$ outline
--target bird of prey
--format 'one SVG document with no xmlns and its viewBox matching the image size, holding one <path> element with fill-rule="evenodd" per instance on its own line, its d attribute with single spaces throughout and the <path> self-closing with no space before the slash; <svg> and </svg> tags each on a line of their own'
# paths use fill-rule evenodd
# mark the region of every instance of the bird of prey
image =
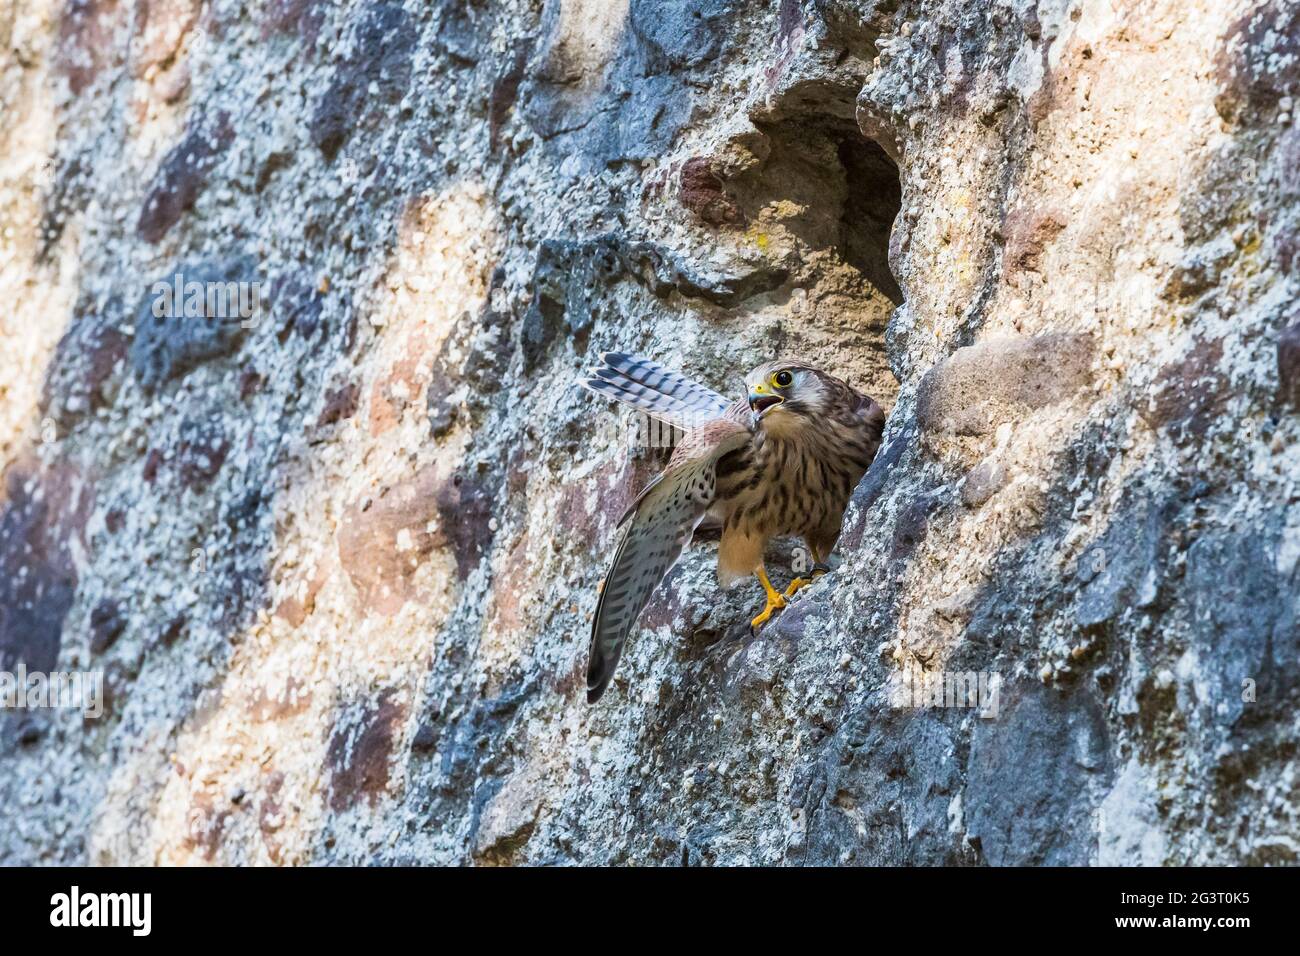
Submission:
<svg viewBox="0 0 1300 956">
<path fill-rule="evenodd" d="M 746 397 L 735 401 L 647 359 L 620 353 L 607 353 L 582 384 L 594 392 L 626 404 L 685 431 L 664 471 L 649 483 L 619 522 L 627 525 L 602 588 L 594 618 L 587 676 L 589 704 L 598 700 L 610 684 L 626 639 L 658 584 L 677 560 L 706 516 L 719 522 L 722 529 L 718 562 L 719 581 L 725 587 L 750 574 L 756 575 L 767 597 L 764 608 L 750 623 L 758 630 L 797 591 L 828 570 L 825 563 L 839 535 L 849 496 L 877 453 L 886 416 L 878 403 L 835 377 L 800 361 L 780 360 L 761 365 L 745 376 Z M 778 534 L 802 536 L 815 562 L 809 578 L 796 577 L 782 594 L 769 581 L 762 559 L 767 541 Z"/>
</svg>

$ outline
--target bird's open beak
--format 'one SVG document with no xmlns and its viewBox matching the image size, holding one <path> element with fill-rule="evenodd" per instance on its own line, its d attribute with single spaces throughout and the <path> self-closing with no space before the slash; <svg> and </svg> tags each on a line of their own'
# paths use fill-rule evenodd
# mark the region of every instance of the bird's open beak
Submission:
<svg viewBox="0 0 1300 956">
<path fill-rule="evenodd" d="M 748 398 L 751 409 L 756 416 L 761 417 L 769 409 L 782 403 L 783 399 L 770 391 L 767 386 L 760 384 L 755 386 L 750 390 Z"/>
</svg>

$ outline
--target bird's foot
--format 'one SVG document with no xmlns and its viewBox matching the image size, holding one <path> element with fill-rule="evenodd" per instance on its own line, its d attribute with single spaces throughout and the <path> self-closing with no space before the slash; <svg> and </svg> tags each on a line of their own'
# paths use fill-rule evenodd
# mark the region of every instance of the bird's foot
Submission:
<svg viewBox="0 0 1300 956">
<path fill-rule="evenodd" d="M 813 582 L 814 578 L 795 577 L 790 583 L 783 595 L 783 597 L 788 599 L 800 590 Z"/>
<path fill-rule="evenodd" d="M 809 577 L 798 576 L 793 579 L 783 595 L 787 599 L 791 597 L 801 589 L 813 583 L 822 576 L 829 572 L 830 568 L 826 564 L 818 563 L 812 567 Z"/>
<path fill-rule="evenodd" d="M 786 601 L 784 596 L 774 590 L 768 597 L 764 609 L 751 620 L 751 629 L 756 632 L 771 618 L 774 612 L 786 607 Z"/>
</svg>

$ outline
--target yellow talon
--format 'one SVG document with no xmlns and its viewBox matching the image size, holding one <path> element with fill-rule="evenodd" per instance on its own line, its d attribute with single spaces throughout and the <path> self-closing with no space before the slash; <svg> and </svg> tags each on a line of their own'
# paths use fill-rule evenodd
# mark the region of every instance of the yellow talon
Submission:
<svg viewBox="0 0 1300 956">
<path fill-rule="evenodd" d="M 775 602 L 769 600 L 762 611 L 751 620 L 751 628 L 757 630 L 770 619 L 773 613 L 778 610 L 783 609 L 786 605 L 785 599 L 778 593 Z"/>
<path fill-rule="evenodd" d="M 783 596 L 788 599 L 803 588 L 813 583 L 829 571 L 829 567 L 822 562 L 818 553 L 814 552 L 814 563 L 809 577 L 797 576 L 791 582 Z"/>
<path fill-rule="evenodd" d="M 761 564 L 755 572 L 766 593 L 766 603 L 763 611 L 751 620 L 751 628 L 757 630 L 770 619 L 773 613 L 778 610 L 783 609 L 786 605 L 785 597 L 773 587 L 764 568 Z"/>
<path fill-rule="evenodd" d="M 812 583 L 814 579 L 810 578 L 796 577 L 792 581 L 784 593 L 784 598 L 790 598 L 802 588 Z"/>
<path fill-rule="evenodd" d="M 762 612 L 761 612 L 751 620 L 751 628 L 757 630 L 770 619 L 773 613 L 778 610 L 783 609 L 786 605 L 785 599 L 781 594 L 777 593 L 775 602 L 769 599 Z"/>
</svg>

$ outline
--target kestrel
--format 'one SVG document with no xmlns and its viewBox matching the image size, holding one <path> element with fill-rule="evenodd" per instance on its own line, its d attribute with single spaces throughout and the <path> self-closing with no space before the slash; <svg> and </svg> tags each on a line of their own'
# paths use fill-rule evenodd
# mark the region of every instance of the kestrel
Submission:
<svg viewBox="0 0 1300 956">
<path fill-rule="evenodd" d="M 722 524 L 717 573 L 724 588 L 752 572 L 765 590 L 766 604 L 750 625 L 759 629 L 793 594 L 829 569 L 824 563 L 838 538 L 848 497 L 869 466 L 879 446 L 885 418 L 880 405 L 837 378 L 799 361 L 779 360 L 757 367 L 744 378 L 748 397 L 735 401 L 644 358 L 609 352 L 583 384 L 594 392 L 618 400 L 685 431 L 664 471 L 645 487 L 619 523 L 627 525 L 603 585 L 594 617 L 587 678 L 589 704 L 598 700 L 611 681 L 625 641 L 656 587 L 681 554 L 706 515 Z M 809 578 L 796 577 L 782 594 L 771 584 L 763 563 L 765 546 L 776 535 L 802 536 L 815 562 Z"/>
</svg>

